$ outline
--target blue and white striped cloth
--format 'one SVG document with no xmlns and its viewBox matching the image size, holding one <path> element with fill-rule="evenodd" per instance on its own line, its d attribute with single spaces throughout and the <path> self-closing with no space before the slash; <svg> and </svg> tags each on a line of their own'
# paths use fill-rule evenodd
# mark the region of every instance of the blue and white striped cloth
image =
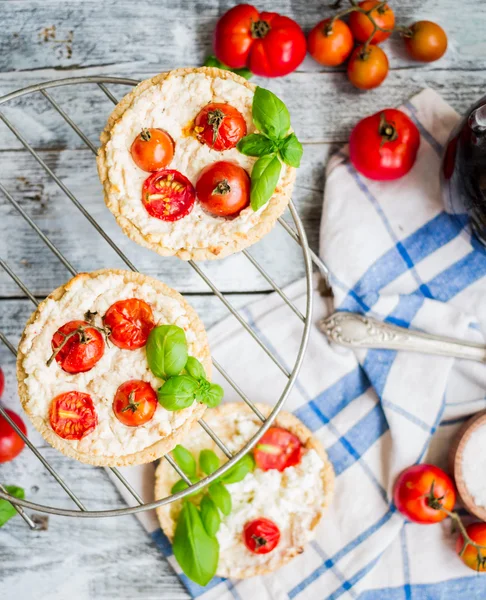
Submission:
<svg viewBox="0 0 486 600">
<path fill-rule="evenodd" d="M 423 459 L 445 467 L 450 439 L 467 416 L 485 407 L 486 369 L 484 365 L 445 358 L 378 350 L 357 351 L 330 346 L 314 326 L 305 361 L 286 408 L 298 416 L 322 441 L 335 468 L 337 477 L 334 501 L 305 552 L 275 574 L 243 581 L 214 579 L 204 590 L 186 579 L 175 562 L 169 544 L 151 515 L 140 517 L 158 545 L 179 574 L 192 597 L 207 600 L 292 600 L 337 599 L 388 600 L 429 599 L 466 600 L 486 598 L 486 578 L 465 567 L 455 554 L 450 524 L 419 526 L 405 522 L 392 505 L 390 494 L 395 477 L 404 468 Z M 366 313 L 398 325 L 483 343 L 486 323 L 486 254 L 459 221 L 446 213 L 441 200 L 438 175 L 442 148 L 459 116 L 435 93 L 427 89 L 402 107 L 420 128 L 422 138 L 417 163 L 407 176 L 395 182 L 376 183 L 359 176 L 348 161 L 346 148 L 329 161 L 321 233 L 321 254 L 330 269 L 334 300 L 322 299 L 316 291 L 314 322 L 336 309 Z M 280 371 L 231 317 L 210 331 L 213 354 L 222 361 L 254 401 L 275 401 L 286 381 Z M 285 365 L 292 366 L 303 326 L 276 294 L 244 311 L 249 323 Z M 151 466 L 124 470 L 133 481 L 140 478 L 149 489 L 152 485 Z M 286 292 L 304 310 L 304 282 L 297 282 Z M 228 400 L 239 400 L 227 389 Z"/>
</svg>

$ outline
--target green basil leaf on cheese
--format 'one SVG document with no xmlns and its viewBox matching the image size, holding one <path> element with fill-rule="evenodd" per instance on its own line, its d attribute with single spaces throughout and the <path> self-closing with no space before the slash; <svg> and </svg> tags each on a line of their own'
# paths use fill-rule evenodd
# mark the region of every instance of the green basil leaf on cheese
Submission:
<svg viewBox="0 0 486 600">
<path fill-rule="evenodd" d="M 211 450 L 205 449 L 200 452 L 199 457 L 199 464 L 201 471 L 207 475 L 210 475 L 218 469 L 220 465 L 220 461 L 217 455 Z"/>
<path fill-rule="evenodd" d="M 237 148 L 239 152 L 247 156 L 258 157 L 274 152 L 276 148 L 275 142 L 262 134 L 249 134 L 241 139 L 237 144 Z"/>
<path fill-rule="evenodd" d="M 195 477 L 197 468 L 196 461 L 194 457 L 191 452 L 181 445 L 177 445 L 172 452 L 173 457 L 177 464 L 184 473 L 186 475 L 189 477 Z"/>
<path fill-rule="evenodd" d="M 199 360 L 194 357 L 189 356 L 186 363 L 185 368 L 188 374 L 196 379 L 202 379 L 206 378 L 205 370 L 203 366 Z"/>
<path fill-rule="evenodd" d="M 231 511 L 232 505 L 231 495 L 226 488 L 223 483 L 218 481 L 209 485 L 208 492 L 211 498 L 219 509 L 225 515 L 229 515 Z"/>
<path fill-rule="evenodd" d="M 221 518 L 218 510 L 213 500 L 206 494 L 202 498 L 199 509 L 200 507 L 201 519 L 208 535 L 215 537 L 220 527 L 221 522 Z"/>
<path fill-rule="evenodd" d="M 287 134 L 290 128 L 290 116 L 287 108 L 283 102 L 273 93 L 261 87 L 257 87 L 253 98 L 252 109 L 252 115 L 256 128 L 261 132 L 273 139 L 277 139 L 281 138 Z"/>
<path fill-rule="evenodd" d="M 160 387 L 157 393 L 159 403 L 167 410 L 174 411 L 189 407 L 194 402 L 199 385 L 198 381 L 188 375 L 179 375 L 170 378 Z"/>
<path fill-rule="evenodd" d="M 220 404 L 224 396 L 224 390 L 220 385 L 216 384 L 210 384 L 209 389 L 205 390 L 201 397 L 200 401 L 207 405 L 210 408 L 214 408 Z"/>
<path fill-rule="evenodd" d="M 250 454 L 246 454 L 231 468 L 217 479 L 225 484 L 229 484 L 236 483 L 243 480 L 247 474 L 253 471 L 255 467 L 255 462 L 253 456 Z"/>
<path fill-rule="evenodd" d="M 271 154 L 260 157 L 254 165 L 251 175 L 251 191 L 250 196 L 252 210 L 257 211 L 269 201 L 275 190 L 279 179 L 281 168 L 281 162 L 276 154 Z"/>
<path fill-rule="evenodd" d="M 169 377 L 179 375 L 184 368 L 188 358 L 187 344 L 184 329 L 174 325 L 162 325 L 153 328 L 149 335 L 146 346 L 146 353 L 149 366 L 154 375 L 162 379 L 166 379 Z"/>
<path fill-rule="evenodd" d="M 303 148 L 301 144 L 294 133 L 291 133 L 285 138 L 280 146 L 279 152 L 282 159 L 285 163 L 291 166 L 296 168 L 300 166 L 301 159 L 303 154 Z"/>
</svg>

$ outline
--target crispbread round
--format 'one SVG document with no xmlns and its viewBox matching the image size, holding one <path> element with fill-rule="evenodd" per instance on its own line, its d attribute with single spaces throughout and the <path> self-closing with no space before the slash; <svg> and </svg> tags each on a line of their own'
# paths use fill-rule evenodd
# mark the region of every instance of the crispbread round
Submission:
<svg viewBox="0 0 486 600">
<path fill-rule="evenodd" d="M 314 449 L 325 463 L 321 473 L 325 494 L 321 506 L 322 510 L 311 524 L 311 531 L 316 528 L 325 509 L 329 504 L 333 494 L 334 484 L 334 471 L 324 449 L 319 441 L 313 437 L 309 429 L 298 419 L 288 412 L 282 411 L 277 416 L 274 425 L 284 428 L 298 437 L 306 449 Z M 232 438 L 236 434 L 226 419 L 237 413 L 244 414 L 254 417 L 254 413 L 245 403 L 226 403 L 215 409 L 206 412 L 205 420 L 224 442 Z M 270 567 L 265 563 L 243 568 L 236 564 L 229 569 L 223 569 L 219 567 L 216 574 L 222 577 L 228 577 L 241 579 L 273 572 L 281 567 L 304 550 L 300 547 L 289 547 L 279 563 Z M 176 519 L 182 505 L 181 501 L 158 507 L 156 510 L 159 521 L 165 534 L 172 540 L 175 532 Z M 174 481 L 174 476 L 171 466 L 165 461 L 161 461 L 156 470 L 155 491 L 155 498 L 160 499 L 169 495 Z M 184 446 L 197 455 L 203 449 L 212 449 L 222 458 L 220 450 L 208 435 L 202 430 L 194 430 L 193 435 L 184 442 Z M 272 410 L 270 406 L 258 403 L 257 406 L 264 416 L 268 416 Z M 272 553 L 268 553 L 268 559 L 272 558 Z"/>
<path fill-rule="evenodd" d="M 152 240 L 150 235 L 140 230 L 133 222 L 122 215 L 117 199 L 111 190 L 112 185 L 106 158 L 106 145 L 110 139 L 113 128 L 137 97 L 150 87 L 159 84 L 172 75 L 183 75 L 193 73 L 203 73 L 214 78 L 231 79 L 254 91 L 256 86 L 232 72 L 212 67 L 201 67 L 199 68 L 182 68 L 160 74 L 139 84 L 119 102 L 109 117 L 105 128 L 100 137 L 101 145 L 98 151 L 97 161 L 99 177 L 103 186 L 105 203 L 115 217 L 119 225 L 125 234 L 134 241 L 164 256 L 170 256 L 175 255 L 184 260 L 203 260 L 220 259 L 239 251 L 253 244 L 267 234 L 274 226 L 278 218 L 282 215 L 290 200 L 296 173 L 296 169 L 285 165 L 284 173 L 272 197 L 262 211 L 258 222 L 245 234 L 241 233 L 231 236 L 223 243 L 205 248 L 167 248 Z"/>
<path fill-rule="evenodd" d="M 211 375 L 212 366 L 209 346 L 205 329 L 196 312 L 179 293 L 156 279 L 139 273 L 117 269 L 102 269 L 89 273 L 81 273 L 55 290 L 43 301 L 39 305 L 27 322 L 19 344 L 17 363 L 18 391 L 21 403 L 34 426 L 49 444 L 64 454 L 81 462 L 99 466 L 123 466 L 148 463 L 155 460 L 171 450 L 183 439 L 192 426 L 203 414 L 205 410 L 205 405 L 195 403 L 193 411 L 188 419 L 181 424 L 175 431 L 146 448 L 138 452 L 117 457 L 112 456 L 92 455 L 80 452 L 71 446 L 69 442 L 56 435 L 44 419 L 31 413 L 28 407 L 29 395 L 25 381 L 27 374 L 23 366 L 26 355 L 20 350 L 26 334 L 25 329 L 37 320 L 42 313 L 49 298 L 58 302 L 75 281 L 92 278 L 104 274 L 116 274 L 123 275 L 125 283 L 129 281 L 149 284 L 162 294 L 176 299 L 184 308 L 190 320 L 190 329 L 195 332 L 198 345 L 198 354 L 209 379 Z"/>
</svg>

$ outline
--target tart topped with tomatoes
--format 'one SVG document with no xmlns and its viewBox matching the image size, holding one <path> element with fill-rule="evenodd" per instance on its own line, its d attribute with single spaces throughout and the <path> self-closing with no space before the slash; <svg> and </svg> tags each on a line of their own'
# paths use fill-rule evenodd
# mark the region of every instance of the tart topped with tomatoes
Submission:
<svg viewBox="0 0 486 600">
<path fill-rule="evenodd" d="M 203 260 L 221 258 L 242 249 L 258 240 L 270 230 L 289 202 L 296 169 L 276 155 L 291 157 L 294 139 L 285 154 L 281 140 L 261 140 L 255 154 L 254 135 L 257 131 L 252 110 L 256 86 L 231 72 L 209 67 L 175 70 L 142 82 L 116 106 L 101 137 L 102 145 L 98 154 L 98 171 L 104 187 L 105 201 L 125 233 L 135 241 L 163 255 L 176 255 L 183 259 Z M 266 160 L 258 168 L 261 191 L 252 189 L 252 170 L 262 152 Z M 276 157 L 269 170 L 266 156 Z M 253 195 L 262 193 L 267 194 L 254 203 Z"/>
<path fill-rule="evenodd" d="M 119 270 L 102 270 L 80 274 L 56 290 L 41 303 L 26 325 L 19 347 L 17 366 L 20 399 L 25 410 L 35 426 L 50 444 L 65 454 L 84 462 L 97 465 L 115 466 L 148 462 L 160 457 L 175 446 L 204 411 L 204 404 L 195 402 L 180 410 L 166 410 L 157 394 L 165 383 L 160 364 L 155 376 L 153 362 L 164 358 L 157 347 L 164 338 L 159 334 L 168 331 L 186 346 L 178 354 L 197 358 L 208 378 L 212 370 L 206 333 L 197 315 L 180 294 L 153 278 L 137 273 Z M 147 347 L 153 338 L 152 358 Z"/>
</svg>

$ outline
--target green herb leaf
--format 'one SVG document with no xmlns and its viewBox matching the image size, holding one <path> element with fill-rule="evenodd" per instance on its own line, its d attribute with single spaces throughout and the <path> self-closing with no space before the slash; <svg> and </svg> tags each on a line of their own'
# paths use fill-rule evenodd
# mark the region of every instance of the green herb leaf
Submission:
<svg viewBox="0 0 486 600">
<path fill-rule="evenodd" d="M 220 465 L 220 461 L 217 455 L 211 450 L 205 449 L 200 452 L 199 459 L 199 465 L 201 470 L 207 475 L 211 474 L 218 469 Z"/>
<path fill-rule="evenodd" d="M 252 209 L 256 211 L 266 204 L 273 194 L 277 185 L 279 179 L 281 168 L 281 163 L 276 154 L 271 154 L 260 157 L 254 165 L 251 175 L 251 192 L 250 196 Z"/>
<path fill-rule="evenodd" d="M 0 498 L 0 528 L 8 521 L 18 513 L 13 506 L 9 501 Z M 10 495 L 20 499 L 24 499 L 25 495 L 24 489 L 16 486 L 4 485 L 5 489 Z"/>
<path fill-rule="evenodd" d="M 196 396 L 199 385 L 198 381 L 188 375 L 180 375 L 169 378 L 160 388 L 157 393 L 159 403 L 167 410 L 171 411 L 180 410 L 191 406 Z"/>
<path fill-rule="evenodd" d="M 229 515 L 231 511 L 232 505 L 231 495 L 226 488 L 223 483 L 217 481 L 209 485 L 208 492 L 211 498 L 224 515 Z"/>
<path fill-rule="evenodd" d="M 252 115 L 256 128 L 273 139 L 281 138 L 287 134 L 290 127 L 290 116 L 287 108 L 283 102 L 273 93 L 261 87 L 257 87 L 253 100 L 252 107 Z"/>
<path fill-rule="evenodd" d="M 194 457 L 191 452 L 181 445 L 176 445 L 172 452 L 173 457 L 177 464 L 185 474 L 189 477 L 196 477 L 196 467 L 197 469 L 196 461 Z"/>
<path fill-rule="evenodd" d="M 234 466 L 221 476 L 221 477 L 217 479 L 225 484 L 229 484 L 236 483 L 243 480 L 247 474 L 253 471 L 255 467 L 255 462 L 253 456 L 249 454 L 244 455 Z"/>
<path fill-rule="evenodd" d="M 198 380 L 206 378 L 205 370 L 203 366 L 199 360 L 194 357 L 189 356 L 185 365 L 185 369 L 189 375 Z"/>
<path fill-rule="evenodd" d="M 294 133 L 290 133 L 284 140 L 280 147 L 280 155 L 283 161 L 287 164 L 291 166 L 296 168 L 300 166 L 300 162 L 303 154 L 303 148 L 301 144 Z"/>
<path fill-rule="evenodd" d="M 202 498 L 199 509 L 200 507 L 201 518 L 206 531 L 208 535 L 214 537 L 217 533 L 220 527 L 221 522 L 221 518 L 218 510 L 215 504 L 211 498 L 206 494 Z"/>
<path fill-rule="evenodd" d="M 188 357 L 186 337 L 183 329 L 174 325 L 163 325 L 153 328 L 149 335 L 146 346 L 146 353 L 149 366 L 154 375 L 160 378 L 166 379 L 171 376 L 176 376 L 184 369 Z"/>
<path fill-rule="evenodd" d="M 246 79 L 250 79 L 254 74 L 247 68 L 241 68 L 233 69 L 229 67 L 220 61 L 215 56 L 211 55 L 212 56 L 208 56 L 204 63 L 204 66 L 214 67 L 230 71 L 245 78 Z"/>
<path fill-rule="evenodd" d="M 259 157 L 274 152 L 276 148 L 276 144 L 269 138 L 262 134 L 249 134 L 241 139 L 238 143 L 237 146 L 238 151 L 243 154 L 248 156 Z"/>
<path fill-rule="evenodd" d="M 189 487 L 187 483 L 182 479 L 180 479 L 172 486 L 171 490 L 171 494 L 175 494 L 188 488 Z"/>
<path fill-rule="evenodd" d="M 200 513 L 196 506 L 190 502 L 185 502 L 178 518 L 173 543 L 173 552 L 184 573 L 193 581 L 202 586 L 206 586 L 216 573 L 219 557 L 219 544 L 216 537 L 208 535 L 202 521 Z"/>
<path fill-rule="evenodd" d="M 220 404 L 224 396 L 224 390 L 220 385 L 216 384 L 210 384 L 209 389 L 205 390 L 201 397 L 200 401 L 207 405 L 210 408 L 214 408 Z"/>
</svg>

